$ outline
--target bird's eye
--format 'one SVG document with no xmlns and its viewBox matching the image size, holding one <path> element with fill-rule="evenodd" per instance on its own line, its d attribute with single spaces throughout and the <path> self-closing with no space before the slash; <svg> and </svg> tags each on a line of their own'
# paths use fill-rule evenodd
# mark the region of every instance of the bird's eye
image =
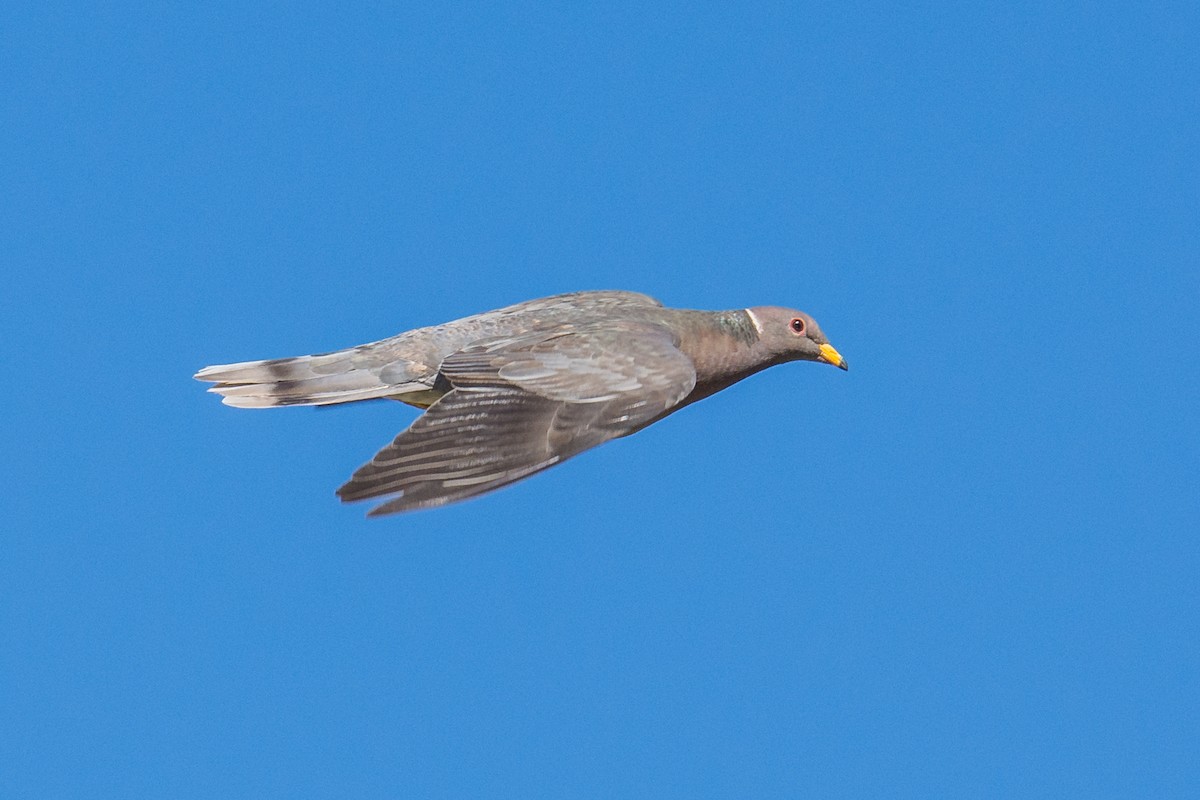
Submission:
<svg viewBox="0 0 1200 800">
<path fill-rule="evenodd" d="M 799 335 L 803 335 L 806 330 L 806 325 L 804 320 L 800 318 L 795 318 L 791 320 L 790 326 L 793 332 Z"/>
</svg>

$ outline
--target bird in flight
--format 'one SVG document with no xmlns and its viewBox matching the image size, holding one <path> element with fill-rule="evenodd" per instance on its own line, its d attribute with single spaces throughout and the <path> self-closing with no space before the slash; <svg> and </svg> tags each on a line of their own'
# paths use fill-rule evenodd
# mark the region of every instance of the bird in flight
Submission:
<svg viewBox="0 0 1200 800">
<path fill-rule="evenodd" d="M 477 496 L 537 473 L 599 444 L 633 433 L 764 368 L 791 361 L 817 361 L 848 369 L 809 314 L 781 307 L 756 307 L 729 311 L 671 310 L 647 295 L 623 291 L 585 291 L 537 299 L 434 326 L 411 330 L 383 340 L 325 354 L 211 366 L 196 373 L 228 405 L 241 408 L 338 404 L 388 397 L 426 410 L 336 492 L 343 501 L 385 500 L 368 513 L 373 516 L 435 507 Z"/>
</svg>

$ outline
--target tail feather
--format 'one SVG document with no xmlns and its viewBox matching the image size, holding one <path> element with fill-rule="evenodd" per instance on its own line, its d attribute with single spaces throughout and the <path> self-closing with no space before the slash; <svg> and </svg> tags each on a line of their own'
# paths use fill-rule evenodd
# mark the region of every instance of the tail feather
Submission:
<svg viewBox="0 0 1200 800">
<path fill-rule="evenodd" d="M 400 395 L 410 392 L 426 390 L 430 387 L 418 379 L 428 369 L 416 364 L 379 363 L 377 359 L 365 359 L 358 348 L 327 354 L 209 366 L 196 373 L 195 379 L 215 383 L 208 391 L 221 395 L 223 404 L 245 408 L 261 408 L 291 405 L 328 405 Z"/>
</svg>

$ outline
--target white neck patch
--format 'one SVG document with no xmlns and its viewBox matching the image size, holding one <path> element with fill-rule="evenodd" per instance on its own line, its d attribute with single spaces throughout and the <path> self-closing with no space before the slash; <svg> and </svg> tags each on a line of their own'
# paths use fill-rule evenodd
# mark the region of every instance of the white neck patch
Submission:
<svg viewBox="0 0 1200 800">
<path fill-rule="evenodd" d="M 756 330 L 761 337 L 764 332 L 764 330 L 760 321 L 750 308 L 743 309 L 753 324 Z"/>
</svg>

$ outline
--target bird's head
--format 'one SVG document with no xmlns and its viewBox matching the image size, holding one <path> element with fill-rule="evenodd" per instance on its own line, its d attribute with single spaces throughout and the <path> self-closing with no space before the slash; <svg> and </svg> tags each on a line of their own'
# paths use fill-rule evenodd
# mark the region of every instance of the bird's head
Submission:
<svg viewBox="0 0 1200 800">
<path fill-rule="evenodd" d="M 818 361 L 831 364 L 844 370 L 848 369 L 846 360 L 832 347 L 814 319 L 806 313 L 792 309 L 770 306 L 763 306 L 745 309 L 759 334 L 758 347 L 762 348 L 776 363 L 798 360 Z"/>
</svg>

